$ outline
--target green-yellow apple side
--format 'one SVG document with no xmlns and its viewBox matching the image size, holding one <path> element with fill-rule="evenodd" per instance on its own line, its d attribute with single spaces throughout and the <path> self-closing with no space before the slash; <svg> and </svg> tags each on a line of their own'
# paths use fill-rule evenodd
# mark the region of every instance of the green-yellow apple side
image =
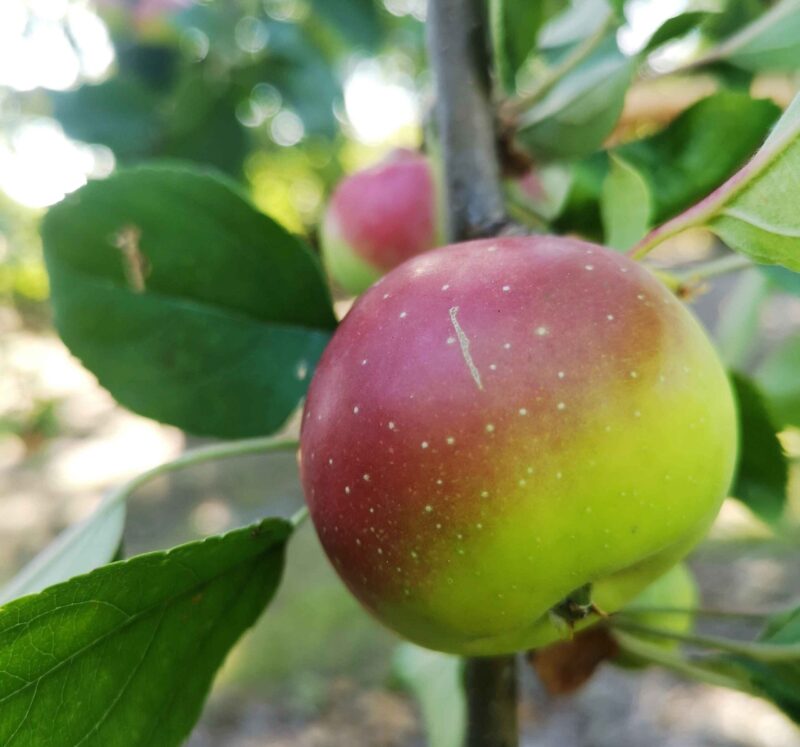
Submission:
<svg viewBox="0 0 800 747">
<path fill-rule="evenodd" d="M 666 573 L 648 586 L 628 604 L 622 610 L 630 612 L 632 619 L 639 625 L 658 631 L 676 634 L 683 634 L 691 632 L 694 626 L 694 616 L 691 611 L 697 608 L 699 600 L 699 590 L 693 574 L 685 563 L 678 563 Z M 680 645 L 679 640 L 640 633 L 631 634 L 667 649 L 677 649 Z M 648 663 L 625 651 L 614 659 L 614 663 L 627 667 L 642 667 Z"/>
<path fill-rule="evenodd" d="M 326 267 L 332 278 L 348 292 L 358 295 L 387 272 L 407 260 L 440 244 L 442 232 L 437 210 L 436 187 L 433 172 L 427 157 L 409 150 L 396 149 L 379 165 L 355 173 L 342 180 L 334 192 L 323 219 L 321 234 L 322 255 Z"/>
<path fill-rule="evenodd" d="M 301 474 L 312 519 L 328 556 L 348 587 L 379 620 L 419 645 L 464 655 L 492 655 L 539 647 L 564 635 L 563 626 L 552 611 L 590 585 L 591 601 L 606 612 L 615 612 L 682 558 L 704 536 L 727 492 L 734 468 L 737 441 L 735 409 L 729 383 L 715 351 L 697 321 L 645 267 L 599 246 L 566 238 L 540 236 L 475 241 L 431 251 L 400 266 L 367 291 L 346 316 L 323 355 L 307 395 L 301 435 Z M 597 621 L 593 613 L 575 627 Z"/>
</svg>

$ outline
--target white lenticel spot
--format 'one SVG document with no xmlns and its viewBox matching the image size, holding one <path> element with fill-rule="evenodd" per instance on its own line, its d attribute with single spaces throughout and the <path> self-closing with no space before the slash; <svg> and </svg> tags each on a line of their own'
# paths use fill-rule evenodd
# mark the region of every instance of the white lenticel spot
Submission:
<svg viewBox="0 0 800 747">
<path fill-rule="evenodd" d="M 505 344 L 504 342 L 503 348 L 507 350 L 511 348 L 511 343 L 506 342 Z"/>
<path fill-rule="evenodd" d="M 358 414 L 359 412 L 359 408 L 358 406 L 354 406 L 353 411 L 354 414 Z"/>
<path fill-rule="evenodd" d="M 389 293 L 385 293 L 383 296 L 383 300 L 389 299 L 390 295 Z"/>
<path fill-rule="evenodd" d="M 396 428 L 396 424 L 392 421 L 390 421 L 389 420 L 388 427 L 390 430 L 394 430 Z"/>
<path fill-rule="evenodd" d="M 446 438 L 446 443 L 449 445 L 453 445 L 455 442 L 455 438 L 451 436 Z"/>
<path fill-rule="evenodd" d="M 370 476 L 368 473 L 364 473 L 366 474 L 363 474 L 363 479 L 366 483 L 367 482 L 370 480 Z"/>
<path fill-rule="evenodd" d="M 328 464 L 331 465 L 335 464 L 334 463 L 333 457 L 328 459 Z"/>
<path fill-rule="evenodd" d="M 443 291 L 449 290 L 450 286 L 449 284 L 444 284 L 441 288 L 442 292 Z"/>
<path fill-rule="evenodd" d="M 368 359 L 364 359 L 361 361 L 361 365 L 363 366 L 367 365 L 368 361 Z"/>
<path fill-rule="evenodd" d="M 351 491 L 350 487 L 348 486 L 346 486 L 345 489 L 345 494 L 349 495 Z"/>
<path fill-rule="evenodd" d="M 535 329 L 535 334 L 538 336 L 547 336 L 549 333 L 549 329 L 545 326 L 540 326 Z"/>
<path fill-rule="evenodd" d="M 492 245 L 487 248 L 488 253 L 489 252 L 493 252 L 497 250 L 497 246 L 496 245 Z"/>
<path fill-rule="evenodd" d="M 526 408 L 520 408 L 519 411 L 518 410 L 520 416 L 524 416 L 527 415 L 528 412 Z"/>
<path fill-rule="evenodd" d="M 489 365 L 490 370 L 495 371 L 497 370 L 497 365 L 493 363 Z"/>
<path fill-rule="evenodd" d="M 559 371 L 557 374 L 558 378 L 560 379 L 564 379 L 565 377 L 565 372 L 563 371 Z"/>
<path fill-rule="evenodd" d="M 440 486 L 443 485 L 443 480 L 441 479 L 437 479 L 436 482 L 436 484 Z"/>
<path fill-rule="evenodd" d="M 433 511 L 433 507 L 430 505 L 426 505 L 425 508 L 425 512 L 428 513 L 432 513 Z"/>
<path fill-rule="evenodd" d="M 606 320 L 613 321 L 614 319 L 614 315 L 610 314 L 608 314 L 606 318 L 608 319 Z"/>
<path fill-rule="evenodd" d="M 638 418 L 641 417 L 641 413 L 639 410 L 635 410 L 637 411 L 634 411 L 634 416 Z"/>
<path fill-rule="evenodd" d="M 484 498 L 488 498 L 489 496 L 489 492 L 484 490 L 480 493 L 480 497 Z"/>
<path fill-rule="evenodd" d="M 630 373 L 630 377 L 636 379 L 634 378 L 638 378 L 638 372 L 634 370 L 633 369 Z"/>
<path fill-rule="evenodd" d="M 562 479 L 562 474 L 560 471 L 556 473 L 556 479 Z"/>
<path fill-rule="evenodd" d="M 559 402 L 557 405 L 557 409 L 562 411 L 566 409 L 566 404 L 563 402 Z"/>
<path fill-rule="evenodd" d="M 533 467 L 529 466 L 526 471 L 529 475 L 533 474 L 534 470 Z"/>
<path fill-rule="evenodd" d="M 594 266 L 590 264 L 588 264 L 584 266 L 587 271 L 592 271 L 594 268 Z"/>
<path fill-rule="evenodd" d="M 518 482 L 518 483 L 520 487 L 524 487 L 527 484 L 525 479 L 520 479 Z"/>
<path fill-rule="evenodd" d="M 495 431 L 495 427 L 494 425 L 490 423 L 485 426 L 485 428 L 486 432 L 491 433 Z"/>
<path fill-rule="evenodd" d="M 407 316 L 407 312 L 404 311 L 399 314 L 399 318 L 404 318 Z"/>
<path fill-rule="evenodd" d="M 502 291 L 505 292 L 510 292 L 511 289 L 509 285 L 506 285 L 502 287 Z"/>
<path fill-rule="evenodd" d="M 421 441 L 421 447 L 422 449 L 426 449 L 429 447 L 429 443 L 427 441 L 423 441 L 422 443 Z"/>
<path fill-rule="evenodd" d="M 637 294 L 637 299 L 642 301 L 646 298 L 644 294 Z"/>
<path fill-rule="evenodd" d="M 454 344 L 456 342 L 456 338 L 451 336 L 452 337 L 448 337 L 446 341 L 447 344 L 450 345 Z"/>
</svg>

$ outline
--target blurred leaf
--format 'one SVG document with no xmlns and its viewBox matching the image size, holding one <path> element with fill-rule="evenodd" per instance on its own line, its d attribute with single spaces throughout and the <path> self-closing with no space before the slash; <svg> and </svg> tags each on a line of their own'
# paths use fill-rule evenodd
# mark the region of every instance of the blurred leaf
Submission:
<svg viewBox="0 0 800 747">
<path fill-rule="evenodd" d="M 772 417 L 778 425 L 800 427 L 800 336 L 794 336 L 770 353 L 757 370 L 756 379 L 766 395 Z"/>
<path fill-rule="evenodd" d="M 182 744 L 197 719 L 215 673 L 238 638 L 254 623 L 274 594 L 281 577 L 285 544 L 292 527 L 285 521 L 273 519 L 228 534 L 115 563 L 6 605 L 0 611 L 0 737 L 3 744 L 30 745 L 120 747 L 157 744 L 162 747 Z"/>
<path fill-rule="evenodd" d="M 310 375 L 335 323 L 328 293 L 317 261 L 303 244 L 257 210 L 227 181 L 208 172 L 176 167 L 152 166 L 118 172 L 107 180 L 90 183 L 49 211 L 43 226 L 46 260 L 51 280 L 56 326 L 67 345 L 122 404 L 139 413 L 194 432 L 229 438 L 266 435 L 281 426 L 305 392 Z"/>
<path fill-rule="evenodd" d="M 633 59 L 622 54 L 616 45 L 615 34 L 611 33 L 600 47 L 581 64 L 565 76 L 540 100 L 519 116 L 518 138 L 519 142 L 536 156 L 573 158 L 585 155 L 596 149 L 613 129 L 620 115 L 635 65 Z"/>
<path fill-rule="evenodd" d="M 418 702 L 424 720 L 428 747 L 462 747 L 466 732 L 466 700 L 462 684 L 463 662 L 457 657 L 421 648 L 409 643 L 401 643 L 396 650 L 393 662 L 393 673 Z"/>
<path fill-rule="evenodd" d="M 379 47 L 383 38 L 384 32 L 378 7 L 380 5 L 373 0 L 311 0 L 311 6 L 314 13 L 337 29 L 344 39 L 352 44 L 373 51 Z"/>
<path fill-rule="evenodd" d="M 542 29 L 539 38 L 539 46 L 543 48 L 557 48 L 573 44 L 589 36 L 600 28 L 604 24 L 609 12 L 612 8 L 608 0 L 572 0 L 568 7 L 545 24 Z"/>
<path fill-rule="evenodd" d="M 765 275 L 773 285 L 778 290 L 800 296 L 800 273 L 778 266 L 767 266 L 759 268 L 763 275 Z"/>
<path fill-rule="evenodd" d="M 702 23 L 701 29 L 704 37 L 713 42 L 730 37 L 743 27 L 762 15 L 769 6 L 770 0 L 724 0 L 719 11 L 712 14 Z"/>
<path fill-rule="evenodd" d="M 690 11 L 667 19 L 652 35 L 643 50 L 644 53 L 649 53 L 669 42 L 685 35 L 696 28 L 702 22 L 714 14 L 707 11 Z"/>
<path fill-rule="evenodd" d="M 733 373 L 731 377 L 737 397 L 739 417 L 740 441 L 739 466 L 732 491 L 733 495 L 744 503 L 758 516 L 768 522 L 773 522 L 780 518 L 785 506 L 788 477 L 788 461 L 776 434 L 776 429 L 772 422 L 763 397 L 756 384 L 745 376 Z"/>
<path fill-rule="evenodd" d="M 92 514 L 82 521 L 69 527 L 17 573 L 8 584 L 0 588 L 0 605 L 13 599 L 38 592 L 54 584 L 87 572 L 110 561 L 118 550 L 123 534 L 126 511 L 124 502 L 109 500 L 110 496 Z"/>
<path fill-rule="evenodd" d="M 780 109 L 770 101 L 755 99 L 742 92 L 720 91 L 692 105 L 664 129 L 651 136 L 619 146 L 609 152 L 617 154 L 643 175 L 649 185 L 653 202 L 651 219 L 654 225 L 667 220 L 706 196 L 735 172 L 757 149 L 780 114 Z M 604 153 L 593 155 L 575 165 L 573 187 L 560 226 L 566 230 L 581 230 L 588 235 L 599 234 L 602 187 L 609 169 L 609 159 Z"/>
<path fill-rule="evenodd" d="M 784 114 L 754 159 L 711 196 L 675 220 L 693 220 L 710 228 L 730 247 L 751 257 L 758 262 L 783 265 L 794 270 L 800 270 L 800 212 L 797 208 L 800 191 L 800 95 L 798 95 Z"/>
<path fill-rule="evenodd" d="M 69 137 L 86 142 L 101 144 L 108 147 L 121 159 L 149 153 L 154 149 L 158 141 L 163 123 L 158 107 L 159 99 L 151 90 L 132 78 L 114 77 L 98 85 L 85 85 L 73 91 L 53 93 L 54 114 Z"/>
<path fill-rule="evenodd" d="M 733 670 L 744 676 L 749 689 L 754 693 L 772 702 L 796 723 L 800 724 L 800 663 L 796 658 L 769 662 L 736 654 L 719 656 L 715 662 L 718 668 L 728 672 Z M 764 631 L 758 638 L 759 643 L 772 644 L 796 645 L 800 644 L 800 607 L 771 617 Z"/>
<path fill-rule="evenodd" d="M 652 201 L 648 185 L 639 172 L 623 159 L 611 153 L 611 169 L 604 182 L 601 200 L 601 210 L 605 232 L 605 244 L 614 249 L 627 250 L 640 240 L 647 232 L 650 226 L 651 205 Z"/>
<path fill-rule="evenodd" d="M 714 335 L 720 356 L 728 367 L 745 370 L 757 341 L 763 304 L 770 294 L 769 283 L 759 268 L 753 267 L 740 273 L 734 287 L 721 304 L 718 325 Z"/>
<path fill-rule="evenodd" d="M 528 0 L 489 0 L 489 15 L 494 59 L 498 76 L 506 91 L 511 92 L 515 90 L 516 73 L 534 48 L 540 27 L 544 17 L 544 7 L 542 3 Z"/>
<path fill-rule="evenodd" d="M 275 21 L 269 25 L 270 37 L 267 56 L 254 67 L 259 72 L 259 81 L 270 83 L 279 90 L 286 104 L 298 114 L 303 122 L 306 132 L 331 138 L 337 134 L 339 126 L 334 113 L 334 105 L 340 100 L 342 95 L 340 83 L 334 72 L 334 66 L 310 36 L 298 24 Z"/>
<path fill-rule="evenodd" d="M 780 71 L 793 72 L 800 68 L 800 0 L 780 0 L 775 5 L 712 51 L 711 58 L 717 60 L 725 60 L 737 66 L 750 71 Z"/>
</svg>

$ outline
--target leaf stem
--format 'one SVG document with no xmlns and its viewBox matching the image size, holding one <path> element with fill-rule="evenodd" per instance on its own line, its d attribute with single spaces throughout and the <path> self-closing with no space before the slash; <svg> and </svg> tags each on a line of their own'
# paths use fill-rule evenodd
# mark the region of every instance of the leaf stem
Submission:
<svg viewBox="0 0 800 747">
<path fill-rule="evenodd" d="M 622 649 L 636 656 L 650 661 L 694 680 L 708 684 L 724 687 L 752 694 L 754 693 L 743 682 L 687 660 L 680 655 L 654 644 L 650 644 L 622 631 L 614 630 L 614 636 Z"/>
<path fill-rule="evenodd" d="M 716 636 L 708 636 L 664 630 L 621 620 L 612 619 L 610 623 L 612 627 L 635 633 L 647 634 L 679 641 L 685 643 L 741 655 L 763 662 L 781 662 L 800 659 L 800 644 L 788 644 L 739 641 Z"/>
<path fill-rule="evenodd" d="M 636 616 L 651 614 L 672 614 L 714 619 L 733 619 L 750 620 L 762 622 L 767 613 L 763 613 L 725 609 L 703 608 L 657 607 L 638 607 L 633 606 L 625 608 L 616 615 L 614 619 L 623 618 L 629 615 Z"/>
<path fill-rule="evenodd" d="M 695 266 L 683 273 L 676 275 L 684 285 L 696 283 L 704 280 L 753 267 L 754 263 L 748 257 L 737 254 L 730 254 Z"/>
<path fill-rule="evenodd" d="M 518 116 L 538 102 L 567 75 L 573 71 L 595 51 L 603 41 L 615 22 L 615 15 L 611 12 L 595 31 L 580 42 L 566 55 L 562 61 L 548 70 L 534 88 L 524 95 L 507 101 L 504 105 L 504 113 L 512 117 Z"/>
<path fill-rule="evenodd" d="M 126 500 L 131 494 L 144 485 L 160 476 L 185 469 L 192 466 L 218 460 L 254 454 L 296 449 L 299 445 L 296 439 L 274 437 L 270 436 L 236 440 L 190 450 L 173 460 L 157 466 L 140 474 L 118 488 L 104 502 L 104 506 Z"/>
</svg>

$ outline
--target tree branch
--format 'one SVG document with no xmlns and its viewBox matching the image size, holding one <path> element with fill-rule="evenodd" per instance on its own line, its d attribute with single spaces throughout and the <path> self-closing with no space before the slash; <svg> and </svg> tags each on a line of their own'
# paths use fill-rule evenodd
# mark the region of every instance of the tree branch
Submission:
<svg viewBox="0 0 800 747">
<path fill-rule="evenodd" d="M 513 655 L 487 658 L 475 658 L 467 660 L 464 675 L 467 703 L 468 722 L 466 747 L 518 747 L 516 659 Z"/>
<path fill-rule="evenodd" d="M 456 241 L 496 234 L 506 220 L 498 162 L 494 114 L 491 100 L 486 29 L 483 5 L 477 0 L 430 0 L 428 10 L 428 52 L 437 87 L 436 118 L 443 156 L 445 199 L 448 206 L 446 225 L 449 240 Z"/>
</svg>

